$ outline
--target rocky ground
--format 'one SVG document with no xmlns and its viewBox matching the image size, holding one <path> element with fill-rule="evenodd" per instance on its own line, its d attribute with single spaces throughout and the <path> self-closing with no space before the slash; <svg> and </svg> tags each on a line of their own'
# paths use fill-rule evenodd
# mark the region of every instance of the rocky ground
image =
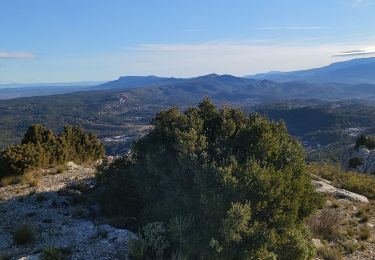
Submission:
<svg viewBox="0 0 375 260">
<path fill-rule="evenodd" d="M 322 193 L 325 200 L 325 204 L 323 208 L 317 211 L 307 222 L 312 227 L 313 237 L 313 241 L 318 251 L 318 255 L 316 259 L 330 259 L 334 260 L 345 259 L 349 260 L 375 259 L 375 236 L 374 232 L 375 220 L 375 202 L 369 200 L 364 196 L 342 189 L 334 187 L 332 183 L 317 176 L 313 176 L 313 182 L 318 192 Z"/>
<path fill-rule="evenodd" d="M 82 167 L 68 162 L 68 169 L 60 173 L 54 173 L 46 171 L 37 180 L 27 184 L 18 184 L 0 188 L 0 259 L 39 259 L 40 253 L 47 248 L 56 248 L 70 259 L 126 259 L 127 245 L 128 236 L 132 234 L 126 230 L 114 228 L 97 220 L 100 213 L 99 207 L 92 198 L 92 189 L 95 183 L 94 178 L 95 169 Z M 14 242 L 14 231 L 27 228 L 25 229 L 32 230 L 32 239 L 22 244 Z"/>
<path fill-rule="evenodd" d="M 107 224 L 100 214 L 100 208 L 94 199 L 95 191 L 94 168 L 80 166 L 73 163 L 67 163 L 67 169 L 58 171 L 51 169 L 40 171 L 37 178 L 27 178 L 19 184 L 15 184 L 0 188 L 0 260 L 7 259 L 39 259 L 42 253 L 49 248 L 55 248 L 68 259 L 127 259 L 127 239 L 135 235 L 126 230 L 115 228 Z M 316 212 L 306 223 L 312 227 L 313 241 L 318 251 L 317 259 L 375 259 L 375 203 L 358 194 L 335 187 L 331 182 L 314 175 L 313 183 L 318 191 L 323 194 L 325 201 L 324 207 Z M 14 237 L 15 232 L 25 227 L 32 232 L 32 238 L 24 243 L 17 243 Z"/>
</svg>

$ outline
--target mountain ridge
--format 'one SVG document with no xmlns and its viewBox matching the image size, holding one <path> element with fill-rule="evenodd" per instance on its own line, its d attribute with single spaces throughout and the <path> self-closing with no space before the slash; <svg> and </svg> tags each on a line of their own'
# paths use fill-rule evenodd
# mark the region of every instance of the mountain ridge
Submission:
<svg viewBox="0 0 375 260">
<path fill-rule="evenodd" d="M 318 83 L 329 82 L 352 84 L 359 84 L 364 83 L 375 84 L 375 57 L 371 57 L 369 58 L 364 58 L 348 60 L 349 61 L 336 62 L 323 67 L 301 70 L 285 72 L 277 71 L 271 71 L 271 72 L 245 76 L 245 78 L 264 79 L 272 80 L 281 82 L 294 81 L 305 81 Z"/>
</svg>

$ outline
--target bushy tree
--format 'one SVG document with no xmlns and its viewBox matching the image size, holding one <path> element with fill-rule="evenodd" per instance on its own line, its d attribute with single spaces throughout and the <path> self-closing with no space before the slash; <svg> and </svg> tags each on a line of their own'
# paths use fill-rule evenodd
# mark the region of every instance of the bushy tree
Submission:
<svg viewBox="0 0 375 260">
<path fill-rule="evenodd" d="M 362 135 L 357 138 L 355 147 L 358 148 L 360 147 L 358 146 L 365 146 L 369 149 L 375 149 L 375 137 L 372 136 L 368 136 Z"/>
<path fill-rule="evenodd" d="M 131 155 L 114 164 L 103 167 L 98 171 L 98 181 L 107 188 L 103 194 L 103 205 L 109 214 L 121 216 L 128 227 L 143 226 L 153 222 L 161 222 L 167 227 L 170 250 L 181 252 L 193 259 L 272 259 L 276 256 L 282 259 L 287 259 L 293 254 L 293 259 L 307 259 L 311 257 L 311 248 L 308 241 L 295 243 L 297 239 L 304 238 L 303 219 L 311 213 L 319 202 L 319 198 L 312 188 L 308 174 L 304 171 L 304 156 L 302 146 L 288 134 L 285 124 L 272 122 L 257 113 L 249 116 L 239 110 L 226 107 L 219 109 L 208 99 L 204 99 L 197 108 L 191 108 L 183 113 L 174 108 L 158 113 L 153 121 L 154 129 L 134 144 Z M 282 246 L 289 246 L 289 253 L 282 250 Z"/>
<path fill-rule="evenodd" d="M 36 145 L 28 143 L 27 144 L 15 145 L 11 145 L 6 148 L 1 154 L 2 166 L 0 177 L 15 174 L 19 175 L 29 170 L 32 170 L 42 166 L 48 164 L 49 158 L 40 144 Z"/>
<path fill-rule="evenodd" d="M 39 124 L 37 124 L 29 127 L 24 136 L 21 142 L 23 144 L 32 144 L 36 146 L 39 146 L 43 148 L 43 156 L 48 158 L 48 163 L 52 164 L 61 162 L 57 158 L 57 154 L 59 143 L 57 138 L 51 129 Z"/>
<path fill-rule="evenodd" d="M 55 142 L 56 138 L 53 132 L 49 129 L 40 124 L 36 124 L 29 127 L 24 136 L 21 142 L 23 144 L 31 143 L 34 144 L 47 144 L 53 142 Z"/>
<path fill-rule="evenodd" d="M 68 160 L 79 162 L 84 162 L 92 160 L 95 160 L 104 156 L 104 147 L 93 133 L 85 133 L 81 127 L 75 126 L 69 126 L 67 125 L 59 136 L 59 141 L 62 148 L 65 149 L 65 153 L 64 153 Z"/>
<path fill-rule="evenodd" d="M 82 163 L 96 160 L 104 156 L 104 148 L 96 136 L 90 133 L 85 133 L 82 128 L 71 126 L 65 126 L 63 132 L 57 136 L 49 129 L 41 125 L 33 125 L 28 128 L 20 145 L 11 145 L 0 152 L 0 177 L 15 174 L 21 174 L 31 170 L 49 165 L 49 164 L 56 165 L 62 164 L 68 161 L 73 161 L 77 163 Z"/>
</svg>

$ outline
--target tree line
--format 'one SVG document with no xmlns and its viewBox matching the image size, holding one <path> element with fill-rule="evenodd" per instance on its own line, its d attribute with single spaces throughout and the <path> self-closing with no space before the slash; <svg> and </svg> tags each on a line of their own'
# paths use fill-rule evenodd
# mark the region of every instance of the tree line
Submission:
<svg viewBox="0 0 375 260">
<path fill-rule="evenodd" d="M 81 127 L 65 125 L 61 133 L 55 135 L 52 130 L 38 124 L 30 126 L 24 135 L 20 145 L 10 145 L 0 152 L 0 177 L 12 175 L 19 175 L 31 170 L 44 167 L 50 165 L 60 165 L 72 160 L 77 163 L 83 163 L 96 160 L 104 156 L 104 150 L 103 146 L 94 134 L 85 132 Z"/>
</svg>

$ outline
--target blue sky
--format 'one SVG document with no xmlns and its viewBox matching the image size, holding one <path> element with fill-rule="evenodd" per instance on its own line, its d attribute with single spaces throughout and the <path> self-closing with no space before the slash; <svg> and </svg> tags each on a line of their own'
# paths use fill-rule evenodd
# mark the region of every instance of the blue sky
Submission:
<svg viewBox="0 0 375 260">
<path fill-rule="evenodd" d="M 110 80 L 123 75 L 152 75 L 185 77 L 201 75 L 210 73 L 243 75 L 275 70 L 287 71 L 322 66 L 332 62 L 361 57 L 375 56 L 375 0 L 225 0 L 154 0 L 108 0 L 104 1 L 80 0 L 0 0 L 0 82 L 70 82 L 77 81 Z"/>
</svg>

